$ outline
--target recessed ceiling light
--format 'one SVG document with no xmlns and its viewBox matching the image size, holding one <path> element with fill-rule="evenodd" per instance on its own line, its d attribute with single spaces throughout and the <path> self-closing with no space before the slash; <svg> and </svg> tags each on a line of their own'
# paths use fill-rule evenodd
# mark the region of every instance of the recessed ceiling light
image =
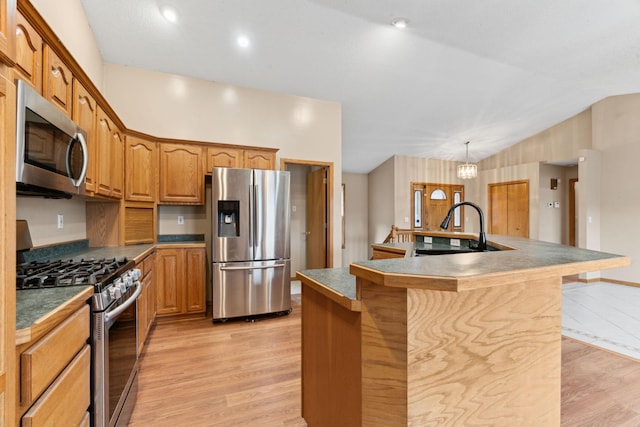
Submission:
<svg viewBox="0 0 640 427">
<path fill-rule="evenodd" d="M 176 9 L 171 6 L 165 5 L 160 8 L 161 13 L 164 18 L 168 21 L 172 23 L 176 22 L 178 18 L 178 15 Z"/>
<path fill-rule="evenodd" d="M 243 35 L 242 35 L 237 38 L 237 43 L 240 47 L 245 48 L 247 48 L 250 44 L 250 40 L 247 36 Z"/>
<path fill-rule="evenodd" d="M 406 28 L 408 24 L 408 20 L 404 18 L 394 18 L 391 22 L 392 25 L 397 28 L 402 29 Z"/>
</svg>

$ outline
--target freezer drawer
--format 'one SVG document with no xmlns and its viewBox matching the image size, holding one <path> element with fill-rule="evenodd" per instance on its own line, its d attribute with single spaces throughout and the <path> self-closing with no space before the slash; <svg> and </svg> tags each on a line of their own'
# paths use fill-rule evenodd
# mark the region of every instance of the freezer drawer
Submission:
<svg viewBox="0 0 640 427">
<path fill-rule="evenodd" d="M 213 320 L 221 320 L 231 318 L 289 311 L 291 307 L 290 282 L 290 260 L 279 260 L 275 261 L 239 262 L 213 263 Z"/>
</svg>

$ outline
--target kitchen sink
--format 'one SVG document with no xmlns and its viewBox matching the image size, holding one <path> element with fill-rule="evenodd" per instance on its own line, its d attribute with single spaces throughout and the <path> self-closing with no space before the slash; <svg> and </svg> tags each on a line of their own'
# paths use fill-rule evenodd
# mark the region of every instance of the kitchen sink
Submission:
<svg viewBox="0 0 640 427">
<path fill-rule="evenodd" d="M 477 252 L 483 252 L 481 251 L 468 248 L 447 248 L 427 249 L 423 249 L 415 248 L 415 256 L 434 255 L 455 254 Z"/>
</svg>

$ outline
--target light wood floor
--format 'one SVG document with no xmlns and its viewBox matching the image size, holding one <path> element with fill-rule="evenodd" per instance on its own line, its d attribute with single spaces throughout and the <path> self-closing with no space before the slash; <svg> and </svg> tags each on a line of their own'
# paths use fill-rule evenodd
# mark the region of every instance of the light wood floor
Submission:
<svg viewBox="0 0 640 427">
<path fill-rule="evenodd" d="M 288 316 L 251 323 L 239 322 L 212 325 L 211 320 L 199 320 L 159 325 L 152 332 L 141 364 L 138 401 L 129 426 L 169 426 L 173 427 L 222 426 L 306 426 L 301 416 L 300 350 L 301 346 L 300 326 L 301 312 L 299 295 L 294 295 L 293 313 Z M 569 339 L 562 340 L 562 427 L 607 426 L 640 426 L 640 363 Z"/>
</svg>

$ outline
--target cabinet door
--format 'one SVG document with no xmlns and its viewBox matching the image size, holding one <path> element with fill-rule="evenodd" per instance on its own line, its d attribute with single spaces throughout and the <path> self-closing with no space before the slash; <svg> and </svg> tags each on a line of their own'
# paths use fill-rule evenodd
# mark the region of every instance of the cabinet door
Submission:
<svg viewBox="0 0 640 427">
<path fill-rule="evenodd" d="M 17 77 L 27 82 L 33 86 L 38 93 L 42 93 L 42 65 L 43 45 L 42 38 L 25 18 L 18 12 L 16 27 L 16 64 L 14 69 L 17 73 Z"/>
<path fill-rule="evenodd" d="M 15 279 L 15 119 L 16 92 L 14 84 L 0 75 L 0 164 L 5 165 L 0 172 L 0 228 L 0 234 L 4 240 L 0 254 L 0 279 L 5 286 L 0 286 L 0 425 L 10 426 L 15 423 L 14 414 L 16 404 L 15 369 L 15 329 L 16 325 L 15 310 L 15 286 L 9 286 Z"/>
<path fill-rule="evenodd" d="M 15 56 L 15 40 L 16 0 L 0 0 L 0 60 L 8 64 L 11 64 Z"/>
<path fill-rule="evenodd" d="M 183 305 L 183 293 L 181 289 L 184 278 L 184 251 L 180 249 L 159 249 L 157 252 L 157 261 L 156 268 L 157 272 L 156 279 L 156 295 L 157 315 L 176 314 L 181 314 Z"/>
<path fill-rule="evenodd" d="M 243 154 L 242 150 L 230 148 L 208 147 L 207 150 L 207 166 L 206 173 L 211 174 L 212 167 L 226 167 L 241 168 L 243 165 Z"/>
<path fill-rule="evenodd" d="M 204 204 L 204 180 L 202 156 L 202 150 L 200 146 L 184 144 L 160 144 L 160 163 L 159 167 L 160 185 L 160 192 L 159 199 L 161 203 L 192 204 Z"/>
<path fill-rule="evenodd" d="M 204 312 L 206 308 L 206 299 L 205 295 L 206 289 L 205 284 L 206 280 L 205 265 L 205 249 L 201 248 L 195 249 L 186 249 L 186 281 L 185 285 L 186 291 L 186 312 L 191 313 L 200 312 Z"/>
<path fill-rule="evenodd" d="M 256 150 L 244 150 L 244 157 L 243 162 L 245 168 L 258 169 L 264 169 L 271 170 L 275 169 L 275 153 Z"/>
<path fill-rule="evenodd" d="M 138 357 L 141 353 L 147 336 L 147 331 L 145 327 L 147 320 L 146 318 L 147 314 L 148 294 L 145 288 L 145 280 L 144 277 L 141 281 L 142 290 L 138 298 L 137 305 L 138 327 L 138 346 L 137 344 Z M 141 268 L 139 263 L 136 268 Z"/>
<path fill-rule="evenodd" d="M 97 104 L 93 98 L 79 81 L 74 80 L 73 85 L 73 99 L 72 118 L 87 134 L 88 164 L 86 179 L 86 192 L 96 192 L 96 161 L 98 158 L 96 154 L 97 147 L 96 138 Z"/>
<path fill-rule="evenodd" d="M 68 116 L 71 117 L 72 101 L 72 75 L 70 70 L 50 47 L 45 44 L 43 51 L 43 67 L 44 71 L 43 82 L 43 96 L 55 105 Z"/>
<path fill-rule="evenodd" d="M 103 110 L 98 105 L 97 126 L 97 155 L 96 192 L 102 195 L 117 198 L 122 198 L 123 191 L 124 149 L 124 140 L 121 132 Z"/>
<path fill-rule="evenodd" d="M 125 193 L 125 198 L 130 201 L 155 202 L 156 188 L 157 152 L 156 143 L 127 135 L 126 140 L 125 163 L 126 174 Z"/>
<path fill-rule="evenodd" d="M 120 130 L 120 129 L 114 126 L 114 130 L 111 135 L 111 142 L 112 158 L 111 169 L 112 177 L 111 182 L 112 186 L 111 191 L 111 196 L 118 199 L 122 199 L 124 194 L 124 144 L 125 146 L 124 135 Z"/>
</svg>

